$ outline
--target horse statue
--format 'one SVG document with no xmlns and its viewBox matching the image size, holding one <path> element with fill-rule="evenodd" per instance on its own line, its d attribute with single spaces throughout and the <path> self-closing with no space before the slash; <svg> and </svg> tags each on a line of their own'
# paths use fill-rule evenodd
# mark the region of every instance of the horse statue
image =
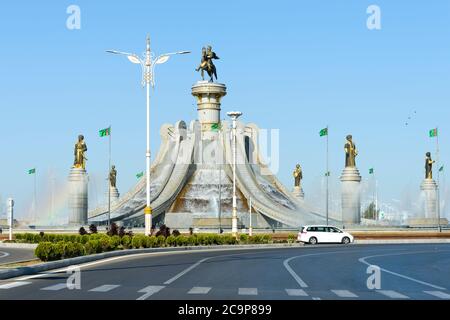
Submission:
<svg viewBox="0 0 450 320">
<path fill-rule="evenodd" d="M 208 74 L 210 78 L 209 82 L 214 82 L 214 76 L 217 81 L 217 77 L 216 68 L 212 60 L 215 59 L 219 59 L 215 52 L 212 51 L 212 47 L 208 46 L 207 48 L 203 47 L 202 50 L 202 57 L 201 62 L 196 71 L 201 71 L 201 75 L 203 80 L 204 80 L 204 72 L 205 70 Z"/>
</svg>

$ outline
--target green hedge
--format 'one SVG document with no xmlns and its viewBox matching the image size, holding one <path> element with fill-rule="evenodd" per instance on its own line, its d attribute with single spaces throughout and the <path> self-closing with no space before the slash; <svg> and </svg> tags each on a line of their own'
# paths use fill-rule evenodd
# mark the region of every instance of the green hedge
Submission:
<svg viewBox="0 0 450 320">
<path fill-rule="evenodd" d="M 172 235 L 166 238 L 163 236 L 147 236 L 140 234 L 132 236 L 126 235 L 122 237 L 116 236 L 109 236 L 105 234 L 77 235 L 60 235 L 54 234 L 42 235 L 25 233 L 27 234 L 16 234 L 16 240 L 20 242 L 32 242 L 39 243 L 35 251 L 36 256 L 43 261 L 51 261 L 80 256 L 105 252 L 109 251 L 134 248 L 134 249 L 145 248 L 184 246 L 215 245 L 256 244 L 270 243 L 272 239 L 270 235 L 255 235 L 250 237 L 244 234 L 239 235 L 239 240 L 231 235 L 205 234 L 196 234 L 189 236 L 180 235 L 176 236 Z"/>
</svg>

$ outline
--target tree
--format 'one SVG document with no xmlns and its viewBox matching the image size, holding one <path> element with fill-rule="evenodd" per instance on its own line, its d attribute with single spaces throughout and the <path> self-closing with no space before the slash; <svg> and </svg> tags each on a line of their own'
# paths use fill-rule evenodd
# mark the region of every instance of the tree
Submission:
<svg viewBox="0 0 450 320">
<path fill-rule="evenodd" d="M 363 213 L 363 218 L 368 219 L 375 220 L 378 216 L 380 210 L 376 210 L 374 201 L 373 203 L 372 201 Z"/>
<path fill-rule="evenodd" d="M 97 233 L 97 228 L 95 224 L 91 224 L 89 227 L 90 233 L 95 234 Z"/>
<path fill-rule="evenodd" d="M 110 236 L 118 235 L 119 233 L 119 229 L 116 223 L 112 223 L 110 227 L 110 231 L 109 229 L 108 234 Z"/>
</svg>

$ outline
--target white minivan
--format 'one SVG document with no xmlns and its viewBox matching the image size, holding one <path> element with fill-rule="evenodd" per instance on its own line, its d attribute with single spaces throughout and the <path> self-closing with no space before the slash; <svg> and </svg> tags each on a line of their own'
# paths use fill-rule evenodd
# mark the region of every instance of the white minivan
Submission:
<svg viewBox="0 0 450 320">
<path fill-rule="evenodd" d="M 354 242 L 354 237 L 350 234 L 341 230 L 338 228 L 333 226 L 319 225 L 312 225 L 308 226 L 301 227 L 299 231 L 297 241 L 311 244 L 324 243 L 337 243 L 348 244 Z"/>
</svg>

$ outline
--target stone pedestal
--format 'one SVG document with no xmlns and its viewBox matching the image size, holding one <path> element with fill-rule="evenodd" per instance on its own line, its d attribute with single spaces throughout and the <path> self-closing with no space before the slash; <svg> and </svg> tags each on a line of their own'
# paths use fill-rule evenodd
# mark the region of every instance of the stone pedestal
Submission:
<svg viewBox="0 0 450 320">
<path fill-rule="evenodd" d="M 435 227 L 439 225 L 444 226 L 448 226 L 449 222 L 446 218 L 442 218 L 438 220 L 437 218 L 411 218 L 409 219 L 408 219 L 406 224 L 411 227 Z"/>
<path fill-rule="evenodd" d="M 68 179 L 69 181 L 69 225 L 73 226 L 77 226 L 86 225 L 88 221 L 88 176 L 86 170 L 81 168 L 72 168 Z"/>
<path fill-rule="evenodd" d="M 207 135 L 209 133 L 213 133 L 212 126 L 216 124 L 220 123 L 221 98 L 226 95 L 226 87 L 224 84 L 208 82 L 209 81 L 198 81 L 192 88 L 192 95 L 196 97 L 197 101 L 198 119 L 201 125 L 201 131 Z"/>
<path fill-rule="evenodd" d="M 360 224 L 361 218 L 361 208 L 360 189 L 360 185 L 361 177 L 357 168 L 355 167 L 348 167 L 343 170 L 340 179 L 342 183 L 341 188 L 341 196 L 342 216 L 342 220 L 344 225 L 355 224 Z"/>
<path fill-rule="evenodd" d="M 436 219 L 436 221 L 438 217 L 437 206 L 437 186 L 436 182 L 432 179 L 424 179 L 421 185 L 421 190 L 424 201 L 424 218 L 431 219 Z"/>
<path fill-rule="evenodd" d="M 304 192 L 302 188 L 297 186 L 295 186 L 293 190 L 293 192 L 294 196 L 302 200 L 304 200 Z"/>
<path fill-rule="evenodd" d="M 110 187 L 111 199 L 111 204 L 117 202 L 120 196 L 119 192 L 117 188 L 118 187 Z M 108 204 L 108 190 L 106 193 L 106 204 Z"/>
</svg>

